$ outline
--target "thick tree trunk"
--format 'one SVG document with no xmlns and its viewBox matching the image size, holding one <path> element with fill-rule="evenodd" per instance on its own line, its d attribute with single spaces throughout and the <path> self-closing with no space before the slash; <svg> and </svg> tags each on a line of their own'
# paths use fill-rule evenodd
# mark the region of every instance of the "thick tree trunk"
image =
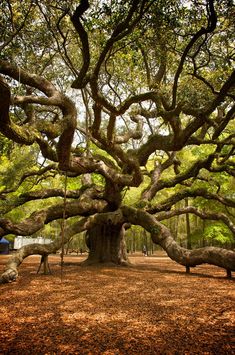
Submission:
<svg viewBox="0 0 235 355">
<path fill-rule="evenodd" d="M 118 265 L 128 264 L 128 259 L 126 251 L 126 247 L 124 239 L 125 227 L 124 225 L 115 225 L 109 222 L 105 224 L 97 225 L 91 229 L 87 233 L 87 245 L 89 249 L 89 255 L 87 259 L 84 263 L 86 264 L 105 263 L 112 263 Z"/>
</svg>

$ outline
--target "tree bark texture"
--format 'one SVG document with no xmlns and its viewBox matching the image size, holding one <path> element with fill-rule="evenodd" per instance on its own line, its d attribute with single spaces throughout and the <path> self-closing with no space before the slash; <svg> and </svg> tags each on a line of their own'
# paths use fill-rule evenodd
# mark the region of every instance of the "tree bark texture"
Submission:
<svg viewBox="0 0 235 355">
<path fill-rule="evenodd" d="M 105 263 L 113 263 L 117 265 L 126 264 L 128 260 L 124 240 L 124 227 L 121 225 L 114 225 L 109 221 L 104 224 L 98 225 L 91 229 L 87 233 L 87 238 L 86 242 L 89 249 L 89 255 L 84 264 Z"/>
</svg>

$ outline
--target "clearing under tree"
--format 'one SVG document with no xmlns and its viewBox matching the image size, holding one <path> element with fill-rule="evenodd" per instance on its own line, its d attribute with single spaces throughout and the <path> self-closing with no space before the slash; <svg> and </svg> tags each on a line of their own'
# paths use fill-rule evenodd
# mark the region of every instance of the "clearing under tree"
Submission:
<svg viewBox="0 0 235 355">
<path fill-rule="evenodd" d="M 235 173 L 234 144 L 235 89 L 234 50 L 231 45 L 234 32 L 234 14 L 230 2 L 209 0 L 202 3 L 183 1 L 118 0 L 105 2 L 91 1 L 28 1 L 5 1 L 1 3 L 2 16 L 0 66 L 0 126 L 2 155 L 11 159 L 12 151 L 28 147 L 33 164 L 24 161 L 24 168 L 17 168 L 17 178 L 10 184 L 11 173 L 2 178 L 1 199 L 0 238 L 9 234 L 26 236 L 34 234 L 56 221 L 62 220 L 62 234 L 49 245 L 32 244 L 23 247 L 10 258 L 0 282 L 9 282 L 17 278 L 19 265 L 28 255 L 39 254 L 46 260 L 48 255 L 57 251 L 76 234 L 86 232 L 89 254 L 85 264 L 105 262 L 128 264 L 125 242 L 125 231 L 133 225 L 141 226 L 150 233 L 153 242 L 161 246 L 173 260 L 189 268 L 205 263 L 216 265 L 227 270 L 229 276 L 235 269 L 235 251 L 212 246 L 192 249 L 180 246 L 166 222 L 180 215 L 194 215 L 204 221 L 220 221 L 234 237 L 234 177 Z M 27 207 L 29 212 L 17 219 L 13 212 Z"/>
</svg>

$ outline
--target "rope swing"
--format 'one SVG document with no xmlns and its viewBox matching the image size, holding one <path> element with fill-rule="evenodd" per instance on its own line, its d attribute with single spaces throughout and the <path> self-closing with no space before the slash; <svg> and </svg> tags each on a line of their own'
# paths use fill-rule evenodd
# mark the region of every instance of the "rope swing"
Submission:
<svg viewBox="0 0 235 355">
<path fill-rule="evenodd" d="M 63 273 L 64 255 L 64 249 L 65 231 L 65 226 L 66 212 L 67 194 L 67 171 L 65 172 L 64 189 L 63 206 L 63 214 L 61 224 L 61 255 L 60 253 L 61 259 L 61 283 L 63 278 Z"/>
</svg>

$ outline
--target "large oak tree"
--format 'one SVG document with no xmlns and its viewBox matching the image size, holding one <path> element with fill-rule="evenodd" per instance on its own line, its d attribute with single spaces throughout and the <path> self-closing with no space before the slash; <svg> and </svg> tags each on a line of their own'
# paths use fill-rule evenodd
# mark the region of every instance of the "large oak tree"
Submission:
<svg viewBox="0 0 235 355">
<path fill-rule="evenodd" d="M 132 225 L 139 225 L 149 232 L 154 243 L 159 244 L 172 259 L 188 268 L 203 263 L 216 265 L 235 272 L 235 251 L 209 247 L 191 250 L 179 246 L 163 222 L 179 214 L 194 214 L 203 219 L 220 220 L 234 233 L 235 229 L 231 212 L 235 206 L 234 193 L 218 187 L 218 175 L 223 174 L 232 186 L 235 173 L 234 150 L 235 78 L 232 42 L 234 27 L 231 2 L 208 0 L 204 2 L 171 0 L 166 1 L 136 0 L 132 1 L 112 0 L 106 2 L 92 1 L 36 1 L 2 1 L 0 72 L 0 115 L 1 147 L 31 146 L 41 154 L 35 156 L 35 165 L 22 173 L 17 182 L 10 188 L 6 184 L 1 190 L 0 238 L 8 234 L 31 235 L 56 220 L 67 220 L 62 232 L 65 242 L 78 233 L 86 231 L 89 250 L 88 263 L 102 262 L 127 263 L 128 259 L 125 250 L 125 230 Z M 44 246 L 36 244 L 23 247 L 10 259 L 0 280 L 7 282 L 17 278 L 17 268 L 25 257 L 34 254 L 48 255 L 61 247 L 62 239 L 58 238 L 52 244 Z M 199 200 L 213 200 L 222 210 L 214 211 L 191 204 L 179 209 L 178 201 Z M 9 217 L 14 209 L 27 205 L 35 201 L 35 211 L 17 221 Z M 61 177 L 66 181 L 65 188 L 40 188 L 38 181 L 51 181 L 51 176 Z M 136 198 L 132 205 L 125 203 L 127 194 L 135 188 Z M 48 201 L 44 208 L 38 208 L 36 201 Z M 70 181 L 77 181 L 76 188 L 70 190 Z M 187 159 L 188 152 L 192 152 L 193 159 Z M 34 185 L 28 184 L 33 178 Z"/>
</svg>

